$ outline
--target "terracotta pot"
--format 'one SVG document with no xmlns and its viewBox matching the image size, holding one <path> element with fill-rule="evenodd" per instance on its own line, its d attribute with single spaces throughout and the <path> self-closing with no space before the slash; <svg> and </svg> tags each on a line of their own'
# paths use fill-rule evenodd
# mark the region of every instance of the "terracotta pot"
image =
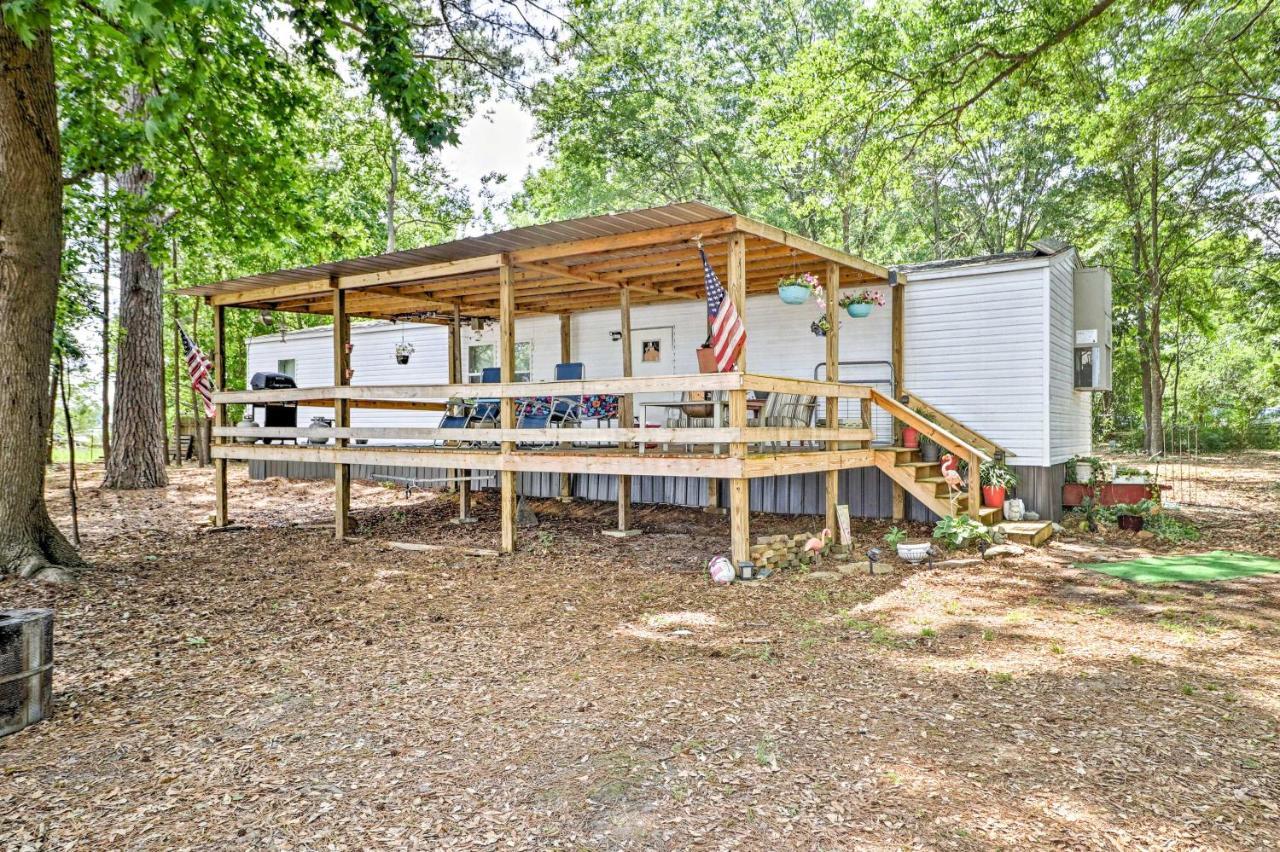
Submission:
<svg viewBox="0 0 1280 852">
<path fill-rule="evenodd" d="M 981 490 L 982 492 L 983 506 L 987 508 L 1002 508 L 1006 495 L 1006 488 L 998 486 L 982 486 Z"/>
<path fill-rule="evenodd" d="M 913 449 L 918 448 L 920 434 L 918 430 L 910 426 L 905 426 L 902 431 L 902 439 L 904 448 Z"/>
</svg>

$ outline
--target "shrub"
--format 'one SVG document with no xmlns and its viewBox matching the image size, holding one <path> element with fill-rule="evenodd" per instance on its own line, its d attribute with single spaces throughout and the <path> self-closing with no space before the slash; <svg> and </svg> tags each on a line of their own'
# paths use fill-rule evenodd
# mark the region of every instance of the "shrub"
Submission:
<svg viewBox="0 0 1280 852">
<path fill-rule="evenodd" d="M 957 549 L 979 541 L 992 542 L 992 537 L 990 531 L 978 521 L 966 515 L 941 518 L 934 527 L 933 538 L 940 540 L 947 549 Z"/>
</svg>

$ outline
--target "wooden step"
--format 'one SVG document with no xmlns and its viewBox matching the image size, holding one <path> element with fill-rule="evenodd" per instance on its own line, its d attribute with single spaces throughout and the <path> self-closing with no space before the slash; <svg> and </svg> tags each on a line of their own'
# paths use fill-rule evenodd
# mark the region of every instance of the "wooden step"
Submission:
<svg viewBox="0 0 1280 852">
<path fill-rule="evenodd" d="M 918 481 L 924 476 L 941 476 L 941 470 L 939 462 L 915 461 L 898 462 L 896 466 L 912 471 Z"/>
<path fill-rule="evenodd" d="M 1004 534 L 1009 541 L 1038 548 L 1053 536 L 1053 526 L 1051 521 L 1025 521 L 1015 522 L 1003 521 L 996 524 L 996 528 Z"/>
<path fill-rule="evenodd" d="M 934 495 L 940 499 L 949 499 L 951 491 L 944 478 L 940 476 L 917 476 L 916 481 L 926 487 L 932 486 L 934 490 Z"/>
</svg>

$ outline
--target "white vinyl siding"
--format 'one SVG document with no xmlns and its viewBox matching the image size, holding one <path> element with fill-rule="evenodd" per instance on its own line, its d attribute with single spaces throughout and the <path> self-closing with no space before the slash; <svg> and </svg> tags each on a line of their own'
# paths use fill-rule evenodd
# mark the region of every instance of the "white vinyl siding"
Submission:
<svg viewBox="0 0 1280 852">
<path fill-rule="evenodd" d="M 1015 454 L 1015 465 L 1045 465 L 1044 329 L 1045 305 L 1043 260 L 1022 264 L 1007 264 L 909 272 L 904 315 L 904 381 L 907 390 Z"/>
<path fill-rule="evenodd" d="M 1088 455 L 1091 451 L 1091 391 L 1075 391 L 1073 366 L 1075 338 L 1074 321 L 1074 276 L 1078 262 L 1076 253 L 1073 248 L 1054 256 L 1047 270 L 1050 301 L 1048 324 L 1050 337 L 1048 358 L 1049 370 L 1048 393 L 1049 425 L 1047 465 L 1058 464 L 1078 454 Z"/>
<path fill-rule="evenodd" d="M 353 385 L 427 384 L 448 382 L 446 327 L 416 323 L 355 323 L 351 326 Z M 324 326 L 286 333 L 283 341 L 278 333 L 248 340 L 247 349 L 247 370 L 249 374 L 275 370 L 279 361 L 289 359 L 295 362 L 295 380 L 299 387 L 328 386 L 333 381 L 332 327 Z M 436 426 L 440 418 L 440 413 L 390 410 L 352 409 L 351 416 L 352 426 Z M 332 407 L 299 406 L 298 426 L 307 426 L 313 416 L 333 417 Z M 402 338 L 416 348 L 406 366 L 395 362 L 395 348 Z M 258 422 L 263 422 L 263 413 L 255 415 Z M 372 441 L 369 443 L 398 443 L 393 441 Z"/>
<path fill-rule="evenodd" d="M 1048 258 L 909 272 L 905 308 L 905 388 L 1013 452 L 1016 465 L 1045 466 L 1089 450 L 1090 394 L 1072 388 L 1074 250 Z M 447 327 L 412 323 L 358 323 L 352 326 L 354 385 L 446 383 L 447 377 Z M 749 372 L 810 379 L 825 356 L 825 340 L 812 334 L 809 325 L 821 312 L 816 302 L 788 307 L 772 293 L 749 297 L 745 313 Z M 275 371 L 281 360 L 294 360 L 298 386 L 320 386 L 332 383 L 331 329 L 324 327 L 251 339 L 248 346 L 248 372 Z M 697 373 L 696 349 L 706 340 L 705 301 L 692 300 L 633 308 L 632 335 L 643 336 L 644 329 L 671 329 L 673 373 Z M 587 379 L 622 375 L 621 343 L 610 336 L 621 329 L 616 308 L 571 316 L 572 360 L 583 362 Z M 858 320 L 841 313 L 841 360 L 887 362 L 891 354 L 891 308 L 887 305 Z M 516 344 L 528 347 L 529 380 L 549 382 L 560 359 L 559 316 L 537 316 L 517 321 Z M 354 410 L 353 425 L 435 425 L 439 414 L 388 410 Z M 499 331 L 495 322 L 478 333 L 464 325 L 462 346 L 465 359 L 473 345 L 496 345 Z M 888 365 L 844 367 L 842 378 L 870 382 L 889 378 Z M 416 347 L 408 365 L 396 365 L 393 351 L 402 338 Z M 305 426 L 313 415 L 332 417 L 331 409 L 302 407 L 298 423 Z M 877 439 L 888 438 L 888 418 L 877 418 Z"/>
</svg>

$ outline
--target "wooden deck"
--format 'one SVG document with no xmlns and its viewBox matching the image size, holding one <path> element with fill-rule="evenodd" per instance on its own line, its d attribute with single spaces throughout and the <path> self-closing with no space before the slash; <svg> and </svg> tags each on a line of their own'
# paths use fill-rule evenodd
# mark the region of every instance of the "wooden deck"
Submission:
<svg viewBox="0 0 1280 852">
<path fill-rule="evenodd" d="M 617 530 L 631 527 L 631 477 L 649 475 L 705 478 L 709 504 L 718 505 L 720 480 L 727 482 L 733 559 L 744 562 L 749 556 L 749 482 L 763 477 L 818 472 L 825 476 L 825 524 L 835 529 L 839 471 L 876 464 L 893 478 L 894 517 L 904 517 L 907 489 L 919 490 L 890 456 L 871 450 L 871 413 L 877 406 L 894 418 L 896 435 L 909 424 L 970 464 L 970 492 L 977 495 L 978 465 L 992 457 L 981 437 L 864 386 L 839 383 L 839 322 L 826 335 L 826 381 L 752 374 L 746 364 L 753 333 L 745 309 L 747 293 L 772 291 L 781 276 L 809 272 L 824 286 L 826 315 L 836 317 L 841 286 L 888 286 L 893 294 L 891 357 L 895 388 L 902 389 L 904 277 L 863 259 L 727 211 L 693 203 L 516 229 L 419 249 L 277 272 L 192 288 L 183 292 L 205 297 L 215 311 L 214 404 L 215 525 L 228 525 L 227 460 L 308 461 L 333 464 L 335 487 L 335 536 L 346 535 L 352 464 L 450 469 L 459 484 L 459 514 L 470 515 L 470 470 L 496 470 L 501 485 L 501 551 L 515 550 L 516 476 L 526 472 L 560 473 L 564 495 L 570 473 L 585 472 L 617 476 Z M 707 275 L 721 275 L 725 292 L 747 328 L 746 345 L 726 372 L 679 376 L 632 376 L 631 304 L 705 298 Z M 225 317 L 226 309 L 326 313 L 333 316 L 333 382 L 326 387 L 248 392 L 226 390 Z M 560 363 L 573 362 L 568 324 L 570 314 L 614 306 L 619 312 L 623 376 L 570 382 L 514 382 L 516 321 L 521 316 L 558 314 L 561 325 Z M 441 385 L 351 386 L 350 321 L 352 315 L 448 324 L 450 383 Z M 453 397 L 499 399 L 498 422 L 485 429 L 352 427 L 351 408 L 440 410 Z M 517 428 L 516 408 L 521 397 L 591 396 L 602 394 L 618 396 L 618 428 Z M 716 401 L 712 428 L 635 428 L 635 395 L 659 392 L 669 398 L 685 393 L 711 394 Z M 330 428 L 265 429 L 228 425 L 228 404 L 290 402 L 333 407 L 334 423 Z M 811 396 L 825 400 L 826 422 L 792 428 L 750 425 L 746 398 L 752 392 Z M 497 320 L 501 384 L 462 384 L 461 328 Z M 858 399 L 862 422 L 855 428 L 836 423 L 840 399 Z M 324 438 L 322 446 L 236 443 L 236 440 Z M 400 446 L 366 445 L 363 441 L 391 442 Z M 978 517 L 977 499 L 967 509 Z"/>
</svg>

